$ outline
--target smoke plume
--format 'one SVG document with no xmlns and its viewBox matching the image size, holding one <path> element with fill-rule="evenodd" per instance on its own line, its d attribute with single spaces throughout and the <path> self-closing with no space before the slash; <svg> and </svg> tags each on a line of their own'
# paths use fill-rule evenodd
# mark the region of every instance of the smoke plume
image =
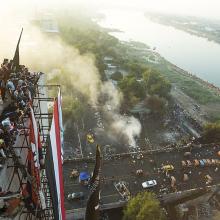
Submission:
<svg viewBox="0 0 220 220">
<path fill-rule="evenodd" d="M 129 147 L 136 147 L 136 142 L 135 138 L 139 137 L 141 132 L 141 125 L 138 119 L 134 118 L 136 117 L 120 114 L 120 110 L 122 99 L 123 101 L 123 97 L 122 95 L 115 85 L 110 81 L 109 81 L 105 83 L 104 83 L 101 88 L 100 94 L 105 96 L 104 97 L 103 110 L 105 116 L 105 120 L 108 127 L 105 128 L 108 132 L 109 137 L 120 143 L 121 142 Z"/>
<path fill-rule="evenodd" d="M 123 137 L 125 143 L 131 146 L 136 146 L 135 137 L 139 137 L 141 130 L 140 122 L 136 118 L 122 115 L 120 113 L 120 106 L 123 98 L 122 95 L 114 85 L 110 82 L 101 83 L 100 76 L 96 67 L 94 58 L 92 54 L 81 55 L 77 49 L 64 43 L 59 37 L 59 35 L 55 36 L 47 35 L 34 25 L 31 25 L 36 22 L 36 16 L 34 16 L 34 9 L 28 5 L 28 1 L 23 1 L 27 9 L 28 6 L 30 10 L 24 11 L 21 3 L 18 8 L 11 4 L 14 1 L 10 1 L 7 9 L 3 7 L 0 10 L 1 16 L 5 19 L 0 19 L 0 23 L 2 30 L 0 37 L 0 61 L 4 58 L 12 58 L 15 50 L 17 41 L 22 27 L 25 29 L 20 43 L 20 62 L 34 71 L 41 71 L 47 73 L 48 78 L 56 77 L 60 77 L 60 84 L 62 85 L 63 81 L 68 80 L 67 87 L 76 89 L 86 96 L 92 105 L 98 105 L 98 100 L 100 96 L 104 96 L 104 100 L 102 104 L 102 110 L 105 114 L 105 118 L 108 122 L 108 127 L 105 128 L 108 134 L 116 139 Z M 62 88 L 67 90 L 69 88 Z"/>
</svg>

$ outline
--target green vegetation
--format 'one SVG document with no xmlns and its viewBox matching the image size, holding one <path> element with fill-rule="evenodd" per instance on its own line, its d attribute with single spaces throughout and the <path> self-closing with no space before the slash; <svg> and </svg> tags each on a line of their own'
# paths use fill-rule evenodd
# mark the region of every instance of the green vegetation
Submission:
<svg viewBox="0 0 220 220">
<path fill-rule="evenodd" d="M 86 112 L 87 104 L 82 102 L 82 101 L 76 98 L 73 98 L 73 97 L 66 94 L 65 93 L 62 102 L 63 100 L 63 116 L 65 121 L 69 120 L 67 119 L 71 119 L 75 121 L 76 121 L 83 117 L 83 116 Z"/>
<path fill-rule="evenodd" d="M 123 220 L 164 220 L 166 219 L 164 214 L 161 208 L 158 200 L 156 199 L 154 194 L 150 192 L 143 192 L 145 193 L 140 193 L 136 196 L 131 199 L 124 210 L 124 215 Z"/>
<path fill-rule="evenodd" d="M 107 30 L 103 29 L 93 22 L 90 15 L 86 16 L 76 12 L 67 13 L 57 16 L 61 39 L 69 45 L 79 50 L 81 54 L 92 53 L 95 58 L 95 63 L 99 71 L 100 77 L 102 80 L 106 80 L 104 71 L 107 67 L 104 62 L 104 57 L 108 56 L 112 58 L 112 65 L 118 66 L 119 68 L 128 72 L 128 76 L 123 78 L 122 74 L 118 71 L 112 74 L 111 78 L 117 82 L 125 98 L 125 105 L 132 106 L 145 99 L 148 98 L 147 107 L 158 114 L 163 114 L 164 108 L 159 111 L 159 106 L 165 105 L 170 93 L 171 88 L 171 84 L 181 89 L 186 94 L 194 99 L 201 104 L 215 103 L 220 102 L 220 98 L 211 90 L 198 81 L 186 75 L 180 74 L 179 70 L 174 68 L 171 64 L 161 57 L 158 57 L 159 64 L 152 63 L 147 61 L 147 57 L 157 56 L 156 54 L 152 55 L 152 53 L 145 44 L 137 42 L 120 42 L 114 37 L 108 34 Z M 64 95 L 73 97 L 72 106 L 75 117 L 76 117 L 75 111 L 76 105 L 74 100 L 77 97 L 74 90 L 68 83 L 68 75 L 64 81 L 62 77 L 63 87 L 68 88 L 66 93 Z M 64 102 L 64 108 L 70 115 L 70 105 L 65 108 L 65 101 Z M 65 98 L 64 100 L 70 100 L 66 102 L 69 104 L 71 98 Z M 82 104 L 82 108 L 86 105 Z M 54 80 L 55 83 L 59 81 Z"/>
<path fill-rule="evenodd" d="M 130 107 L 147 98 L 147 107 L 154 113 L 162 115 L 166 112 L 165 111 L 166 98 L 168 98 L 171 89 L 171 85 L 168 80 L 165 79 L 159 72 L 152 69 L 145 69 L 145 71 L 140 75 L 130 74 L 128 75 L 118 82 L 118 85 L 122 92 L 124 97 L 125 104 L 129 106 Z"/>
<path fill-rule="evenodd" d="M 167 103 L 166 99 L 163 98 L 158 96 L 159 95 L 151 95 L 153 96 L 149 96 L 147 100 L 147 106 L 151 111 L 153 113 L 156 115 L 163 116 L 166 112 L 166 103 Z"/>
<path fill-rule="evenodd" d="M 152 64 L 148 64 L 160 72 L 173 84 L 179 88 L 187 95 L 194 99 L 199 103 L 202 104 L 215 103 L 220 102 L 220 97 L 216 95 L 213 91 L 209 89 L 202 84 L 190 77 L 186 75 L 181 74 L 175 70 L 173 68 L 166 60 L 162 59 L 161 60 L 159 65 Z"/>
<path fill-rule="evenodd" d="M 57 74 L 51 79 L 49 81 L 50 84 L 57 84 L 57 82 L 61 83 L 62 89 L 62 95 L 63 117 L 65 122 L 68 120 L 74 120 L 76 121 L 82 117 L 86 113 L 87 109 L 87 105 L 88 101 L 86 97 L 82 95 L 79 91 L 77 91 L 73 88 L 70 75 L 68 73 L 61 69 L 62 74 Z M 55 87 L 54 90 L 50 91 L 51 95 L 55 97 L 57 91 Z"/>
<path fill-rule="evenodd" d="M 147 92 L 151 95 L 157 95 L 161 97 L 168 97 L 169 94 L 171 89 L 171 85 L 168 80 L 167 80 L 157 71 L 151 69 L 147 69 L 143 74 L 143 78 L 145 82 L 146 86 L 146 88 Z"/>
<path fill-rule="evenodd" d="M 103 60 L 105 56 L 111 56 L 115 52 L 111 50 L 113 49 L 118 42 L 118 40 L 110 35 L 105 31 L 102 30 L 89 16 L 83 15 L 76 11 L 70 13 L 60 14 L 56 16 L 60 31 L 59 35 L 62 40 L 71 47 L 79 49 L 80 54 L 92 54 L 95 59 L 95 64 L 99 71 L 100 77 L 103 80 L 105 80 L 105 76 L 104 71 L 106 67 Z M 63 107 L 64 121 L 69 120 L 77 120 L 81 118 L 88 108 L 88 102 L 87 97 L 83 96 L 80 92 L 75 89 L 72 82 L 74 79 L 70 74 L 61 67 L 61 74 L 55 76 L 48 82 L 56 84 L 59 83 L 62 87 L 63 103 Z"/>
<path fill-rule="evenodd" d="M 118 81 L 118 84 L 125 98 L 125 105 L 132 106 L 145 99 L 147 95 L 155 95 L 160 96 L 156 98 L 153 96 L 149 101 L 152 105 L 152 110 L 154 110 L 161 113 L 164 109 L 161 105 L 165 103 L 160 97 L 164 97 L 167 98 L 171 87 L 170 83 L 157 71 L 148 68 L 145 60 L 139 58 L 140 49 L 149 48 L 140 43 L 133 42 L 129 45 L 125 43 L 119 42 L 116 38 L 109 35 L 106 31 L 102 29 L 88 17 L 76 14 L 66 14 L 58 17 L 58 22 L 60 30 L 60 36 L 66 43 L 78 49 L 81 54 L 90 53 L 94 55 L 97 67 L 99 71 L 102 80 L 105 80 L 104 70 L 107 68 L 104 62 L 104 57 L 108 56 L 113 58 L 113 63 L 123 69 L 127 70 L 130 74 L 123 78 L 123 76 L 118 70 L 110 77 L 114 80 Z M 80 111 L 76 105 L 76 97 L 70 84 L 67 75 L 66 76 L 67 81 L 61 80 L 65 84 L 64 87 L 69 89 L 63 94 L 67 96 L 64 100 L 64 115 L 72 115 L 77 118 L 77 112 Z M 157 106 L 161 107 L 161 111 L 157 111 Z M 83 113 L 83 104 L 80 108 Z M 65 103 L 69 104 L 66 108 Z"/>
<path fill-rule="evenodd" d="M 219 112 L 214 112 L 216 113 L 210 113 L 209 116 L 209 121 L 213 123 L 219 122 L 220 124 L 220 116 Z"/>
<path fill-rule="evenodd" d="M 123 76 L 121 72 L 119 71 L 117 71 L 111 75 L 111 79 L 117 81 L 124 79 L 123 78 Z"/>
<path fill-rule="evenodd" d="M 58 17 L 58 22 L 60 30 L 60 35 L 62 39 L 65 42 L 70 45 L 73 46 L 79 50 L 81 54 L 91 53 L 95 56 L 96 60 L 96 65 L 103 80 L 105 79 L 104 70 L 106 67 L 103 61 L 104 56 L 114 56 L 114 47 L 118 44 L 118 40 L 114 37 L 110 35 L 105 31 L 100 28 L 95 22 L 93 22 L 91 18 L 84 15 L 79 15 L 76 11 L 76 13 L 67 14 Z"/>
<path fill-rule="evenodd" d="M 142 80 L 140 83 L 133 74 L 129 74 L 129 75 L 125 77 L 120 81 L 119 80 L 118 85 L 122 92 L 124 96 L 124 101 L 125 101 L 127 105 L 132 106 L 136 104 L 140 101 L 144 99 L 146 97 L 145 86 Z"/>
<path fill-rule="evenodd" d="M 189 96 L 196 100 L 201 104 L 205 104 L 211 102 L 216 102 L 220 101 L 220 98 L 216 96 L 210 91 L 206 89 L 202 86 L 197 83 L 196 81 L 189 80 L 186 80 L 182 81 L 182 90 Z"/>
<path fill-rule="evenodd" d="M 204 130 L 203 139 L 207 142 L 219 142 L 220 140 L 220 122 L 215 122 L 217 123 L 209 123 L 204 126 Z"/>
</svg>

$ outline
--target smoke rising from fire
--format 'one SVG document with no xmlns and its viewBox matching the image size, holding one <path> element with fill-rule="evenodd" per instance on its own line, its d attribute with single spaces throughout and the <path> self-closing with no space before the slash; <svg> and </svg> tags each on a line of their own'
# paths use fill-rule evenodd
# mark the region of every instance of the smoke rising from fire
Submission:
<svg viewBox="0 0 220 220">
<path fill-rule="evenodd" d="M 141 126 L 139 121 L 133 117 L 124 116 L 120 114 L 120 106 L 123 98 L 122 95 L 114 85 L 110 82 L 103 83 L 100 79 L 100 76 L 95 65 L 95 60 L 93 54 L 87 54 L 81 55 L 77 49 L 64 43 L 59 36 L 53 36 L 47 35 L 34 25 L 32 25 L 36 20 L 36 19 L 30 9 L 29 13 L 22 13 L 22 7 L 13 7 L 9 10 L 4 10 L 0 9 L 1 14 L 4 16 L 4 22 L 1 18 L 0 25 L 4 30 L 0 36 L 0 60 L 13 57 L 20 31 L 23 26 L 24 30 L 20 45 L 20 62 L 35 71 L 41 71 L 47 73 L 48 78 L 59 76 L 61 85 L 67 85 L 63 82 L 68 80 L 68 86 L 73 88 L 81 93 L 88 98 L 90 104 L 94 105 L 98 105 L 98 98 L 104 94 L 108 97 L 103 104 L 102 110 L 104 110 L 109 122 L 109 125 L 106 131 L 117 140 L 117 136 L 124 136 L 128 145 L 136 146 L 135 137 L 140 135 L 141 130 Z"/>
<path fill-rule="evenodd" d="M 123 144 L 125 144 L 129 147 L 136 147 L 136 142 L 135 138 L 140 136 L 141 130 L 141 125 L 139 121 L 139 120 L 132 116 L 128 116 L 126 115 L 120 114 L 120 111 L 121 103 L 123 99 L 122 95 L 115 85 L 112 82 L 108 81 L 102 85 L 101 94 L 105 96 L 105 100 L 103 108 L 105 114 L 105 120 L 107 121 L 108 127 L 105 129 L 108 131 L 108 135 L 117 142 L 123 142 Z"/>
<path fill-rule="evenodd" d="M 0 23 L 3 30 L 0 36 L 0 61 L 4 58 L 12 59 L 13 57 L 16 46 L 22 26 L 24 29 L 20 44 L 20 63 L 29 67 L 29 69 L 36 71 L 41 71 L 46 73 L 55 75 L 55 72 L 63 75 L 63 80 L 59 83 L 62 85 L 64 80 L 68 80 L 73 87 L 84 95 L 89 96 L 91 102 L 95 103 L 96 101 L 98 85 L 100 82 L 98 71 L 94 63 L 94 56 L 91 54 L 80 55 L 77 49 L 64 43 L 57 34 L 48 35 L 44 33 L 36 26 L 32 24 L 41 20 L 33 16 L 33 14 L 22 13 L 23 11 L 18 8 L 13 7 L 8 10 L 0 11 L 4 17 L 4 22 L 1 18 Z"/>
</svg>

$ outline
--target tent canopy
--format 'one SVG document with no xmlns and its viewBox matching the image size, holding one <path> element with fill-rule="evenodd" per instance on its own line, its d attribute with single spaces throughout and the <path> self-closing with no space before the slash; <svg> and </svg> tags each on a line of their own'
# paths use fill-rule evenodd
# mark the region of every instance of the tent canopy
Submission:
<svg viewBox="0 0 220 220">
<path fill-rule="evenodd" d="M 90 179 L 90 174 L 89 173 L 84 171 L 85 172 L 80 172 L 79 179 L 80 177 L 80 181 L 82 181 Z"/>
</svg>

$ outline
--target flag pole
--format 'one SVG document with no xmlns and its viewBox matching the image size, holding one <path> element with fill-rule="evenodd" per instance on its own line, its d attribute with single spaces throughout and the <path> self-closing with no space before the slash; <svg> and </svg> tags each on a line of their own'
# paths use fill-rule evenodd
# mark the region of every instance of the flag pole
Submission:
<svg viewBox="0 0 220 220">
<path fill-rule="evenodd" d="M 12 70 L 14 68 L 16 69 L 14 69 L 16 73 L 18 71 L 19 71 L 20 60 L 19 62 L 20 58 L 19 57 L 19 46 L 23 31 L 23 26 L 21 30 L 21 31 L 17 44 L 13 59 L 13 63 Z"/>
</svg>

